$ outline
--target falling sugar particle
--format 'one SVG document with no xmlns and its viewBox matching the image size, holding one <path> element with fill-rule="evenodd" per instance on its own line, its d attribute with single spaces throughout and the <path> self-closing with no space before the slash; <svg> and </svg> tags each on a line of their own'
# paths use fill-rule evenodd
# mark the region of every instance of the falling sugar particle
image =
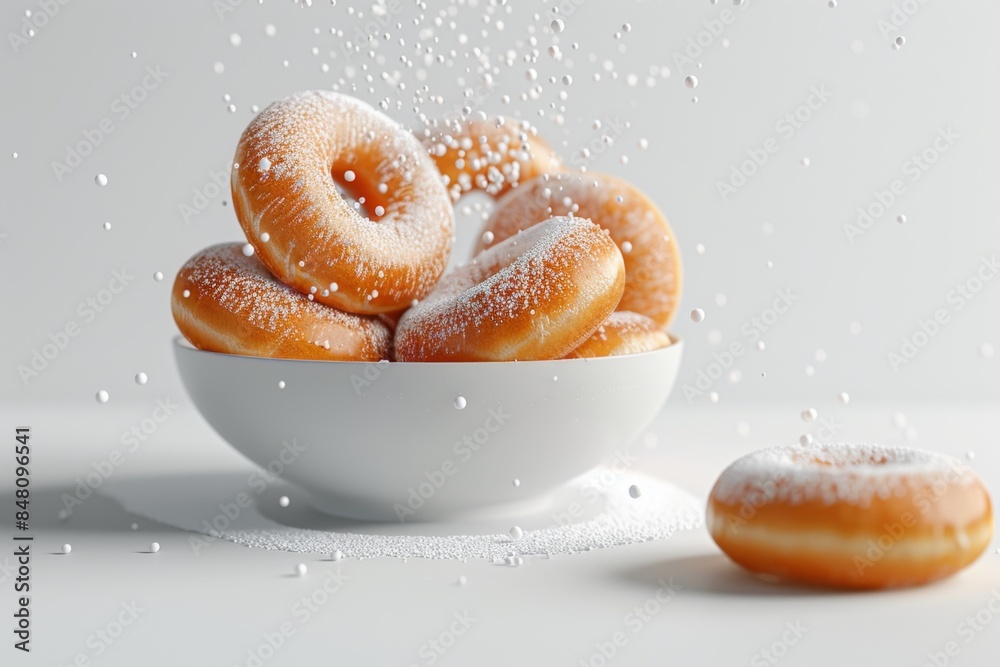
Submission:
<svg viewBox="0 0 1000 667">
<path fill-rule="evenodd" d="M 512 486 L 516 488 L 520 487 L 521 484 L 520 479 L 516 478 L 512 480 Z"/>
<path fill-rule="evenodd" d="M 182 296 L 185 298 L 189 298 L 191 294 L 190 290 L 186 289 L 184 291 L 183 289 Z"/>
<path fill-rule="evenodd" d="M 131 54 L 130 54 L 133 59 L 137 58 L 138 55 L 136 51 L 132 51 Z"/>
<path fill-rule="evenodd" d="M 286 385 L 285 381 L 279 381 L 278 383 L 278 387 L 279 389 L 283 389 L 287 386 Z"/>
<path fill-rule="evenodd" d="M 760 351 L 764 351 L 766 348 L 766 343 L 762 340 L 757 342 L 757 349 Z"/>
<path fill-rule="evenodd" d="M 640 498 L 641 494 L 641 489 L 636 485 L 631 485 L 628 490 L 629 496 L 634 499 Z"/>
<path fill-rule="evenodd" d="M 375 215 L 380 217 L 384 215 L 385 214 L 385 210 L 383 206 L 376 206 L 374 210 L 375 214 Z"/>
<path fill-rule="evenodd" d="M 158 271 L 153 274 L 154 281 L 160 282 L 164 279 L 164 275 L 162 272 Z"/>
<path fill-rule="evenodd" d="M 331 555 L 331 559 L 334 561 L 341 561 L 344 557 L 344 555 L 342 551 L 338 549 L 334 551 Z"/>
<path fill-rule="evenodd" d="M 523 536 L 523 530 L 518 526 L 513 526 L 509 531 L 509 535 L 512 540 L 520 540 Z"/>
<path fill-rule="evenodd" d="M 225 70 L 225 65 L 221 62 L 215 62 L 213 66 L 214 72 L 217 74 L 222 74 Z"/>
<path fill-rule="evenodd" d="M 967 451 L 965 457 L 969 460 L 974 460 L 976 455 L 974 451 L 970 450 L 968 451 Z"/>
<path fill-rule="evenodd" d="M 849 393 L 844 392 L 838 393 L 838 400 L 840 403 L 845 405 L 849 403 L 850 399 Z"/>
<path fill-rule="evenodd" d="M 306 575 L 308 571 L 306 564 L 302 563 L 298 563 L 295 568 L 295 572 L 297 576 L 302 577 Z"/>
<path fill-rule="evenodd" d="M 253 256 L 255 251 L 253 246 L 249 242 L 242 247 L 242 252 L 244 256 L 248 257 Z"/>
<path fill-rule="evenodd" d="M 813 438 L 810 434 L 805 434 L 799 437 L 799 444 L 804 447 L 810 446 L 813 442 Z"/>
<path fill-rule="evenodd" d="M 697 77 L 693 75 L 689 75 L 684 79 L 684 83 L 687 88 L 692 89 L 696 88 L 699 82 Z"/>
<path fill-rule="evenodd" d="M 902 224 L 906 223 L 908 217 L 904 214 L 899 214 L 896 219 L 897 223 Z"/>
<path fill-rule="evenodd" d="M 810 422 L 816 419 L 818 415 L 818 413 L 814 408 L 810 408 L 803 411 L 800 416 L 804 422 Z"/>
<path fill-rule="evenodd" d="M 96 395 L 96 399 L 99 403 L 104 404 L 108 402 L 110 398 L 109 393 L 105 390 L 99 390 Z"/>
<path fill-rule="evenodd" d="M 995 353 L 994 346 L 989 343 L 983 343 L 980 350 L 982 356 L 987 359 L 992 359 Z"/>
<path fill-rule="evenodd" d="M 332 292 L 336 292 L 340 289 L 338 283 L 334 282 L 329 285 L 329 291 Z"/>
<path fill-rule="evenodd" d="M 624 241 L 621 245 L 621 251 L 623 254 L 627 254 L 631 252 L 633 248 L 632 243 L 628 241 Z"/>
<path fill-rule="evenodd" d="M 155 553 L 159 552 L 160 548 L 160 544 L 159 543 L 154 541 L 155 542 L 150 543 L 149 548 L 150 553 Z"/>
<path fill-rule="evenodd" d="M 482 234 L 481 239 L 484 245 L 488 245 L 492 243 L 495 237 L 493 231 L 487 231 Z"/>
<path fill-rule="evenodd" d="M 807 157 L 802 157 L 800 161 L 801 166 L 805 167 L 809 167 L 811 163 L 809 158 Z"/>
<path fill-rule="evenodd" d="M 905 45 L 906 41 L 905 37 L 900 35 L 896 37 L 893 43 L 894 48 L 898 49 Z"/>
<path fill-rule="evenodd" d="M 266 157 L 262 157 L 258 163 L 258 169 L 262 172 L 266 172 L 270 169 L 271 165 L 271 161 Z"/>
<path fill-rule="evenodd" d="M 281 508 L 287 508 L 290 504 L 290 500 L 288 496 L 283 495 L 279 499 L 278 503 Z"/>
<path fill-rule="evenodd" d="M 744 421 L 742 421 L 737 424 L 737 433 L 741 436 L 745 436 L 749 435 L 750 431 L 750 427 L 748 423 Z"/>
<path fill-rule="evenodd" d="M 564 31 L 565 27 L 564 21 L 560 19 L 554 19 L 550 24 L 551 29 L 556 33 L 560 33 Z"/>
<path fill-rule="evenodd" d="M 270 234 L 266 232 L 265 232 L 260 235 L 260 238 L 261 242 L 265 243 L 269 242 L 270 238 Z"/>
<path fill-rule="evenodd" d="M 148 375 L 144 372 L 138 372 L 134 378 L 135 382 L 139 385 L 143 385 L 147 384 L 148 380 Z"/>
<path fill-rule="evenodd" d="M 705 318 L 705 311 L 700 308 L 696 308 L 691 311 L 690 316 L 692 322 L 697 323 L 701 323 Z"/>
<path fill-rule="evenodd" d="M 241 36 L 237 33 L 232 33 L 229 38 L 230 44 L 235 47 L 239 47 L 242 41 Z"/>
<path fill-rule="evenodd" d="M 467 401 L 464 396 L 458 395 L 454 400 L 453 404 L 456 410 L 463 410 L 467 405 Z"/>
<path fill-rule="evenodd" d="M 72 550 L 72 545 L 67 543 L 62 546 L 62 550 L 63 554 L 70 554 Z"/>
<path fill-rule="evenodd" d="M 95 177 L 95 182 L 98 186 L 105 187 L 108 183 L 108 178 L 105 174 L 101 173 Z"/>
<path fill-rule="evenodd" d="M 107 231 L 109 231 L 110 230 L 112 226 L 110 222 L 107 222 L 103 223 L 103 228 Z"/>
<path fill-rule="evenodd" d="M 703 255 L 705 253 L 706 249 L 705 245 L 700 243 L 696 245 L 696 251 L 699 255 Z"/>
<path fill-rule="evenodd" d="M 276 27 L 272 24 L 267 24 L 265 27 L 265 34 L 269 37 L 273 37 L 276 35 L 277 31 Z"/>
<path fill-rule="evenodd" d="M 353 182 L 356 178 L 356 173 L 352 170 L 346 170 L 344 173 L 344 180 L 347 182 Z"/>
<path fill-rule="evenodd" d="M 465 575 L 461 575 L 457 578 L 457 582 L 459 586 L 464 587 L 467 585 L 467 579 Z"/>
<path fill-rule="evenodd" d="M 709 397 L 711 402 L 714 403 L 718 403 L 719 399 L 719 394 L 716 392 L 710 392 Z"/>
</svg>

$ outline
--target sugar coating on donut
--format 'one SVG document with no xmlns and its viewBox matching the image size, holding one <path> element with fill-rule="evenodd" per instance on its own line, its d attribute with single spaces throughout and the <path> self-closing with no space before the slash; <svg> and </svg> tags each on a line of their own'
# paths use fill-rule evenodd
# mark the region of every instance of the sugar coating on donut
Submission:
<svg viewBox="0 0 1000 667">
<path fill-rule="evenodd" d="M 238 242 L 210 246 L 187 261 L 178 277 L 178 288 L 182 284 L 190 296 L 174 301 L 175 316 L 198 328 L 201 334 L 224 340 L 228 352 L 239 353 L 246 344 L 238 339 L 238 331 L 224 322 L 213 322 L 207 318 L 216 306 L 237 321 L 267 333 L 266 344 L 274 350 L 297 338 L 317 346 L 329 345 L 329 340 L 321 337 L 332 331 L 338 331 L 370 342 L 368 354 L 376 359 L 388 358 L 391 347 L 391 333 L 388 327 L 376 319 L 347 313 L 319 304 L 276 280 L 256 257 L 244 255 Z M 192 312 L 202 299 L 211 304 L 200 317 Z"/>
<path fill-rule="evenodd" d="M 250 124 L 241 137 L 232 178 L 234 206 L 241 223 L 258 256 L 279 279 L 307 294 L 314 290 L 315 300 L 352 312 L 369 313 L 396 311 L 429 292 L 445 268 L 451 247 L 454 212 L 432 160 L 412 133 L 385 115 L 357 99 L 326 91 L 311 91 L 295 94 L 266 108 Z M 340 190 L 363 193 L 364 203 L 356 206 Z"/>
<path fill-rule="evenodd" d="M 467 264 L 446 275 L 427 298 L 406 312 L 399 324 L 396 337 L 397 355 L 401 360 L 474 353 L 469 349 L 476 346 L 471 340 L 481 335 L 491 338 L 492 359 L 560 358 L 589 336 L 610 313 L 619 299 L 624 278 L 621 258 L 606 235 L 587 219 L 562 217 L 551 219 L 483 252 Z M 565 343 L 567 327 L 572 328 L 570 344 Z M 525 349 L 546 350 L 540 357 Z M 546 345 L 549 338 L 554 343 L 551 348 Z"/>
<path fill-rule="evenodd" d="M 608 231 L 622 252 L 626 268 L 626 289 L 618 309 L 647 315 L 662 326 L 667 326 L 677 312 L 682 286 L 682 270 L 679 249 L 668 221 L 652 200 L 634 186 L 618 178 L 603 174 L 560 173 L 540 177 L 524 184 L 504 195 L 484 229 L 490 233 L 487 237 L 499 242 L 550 216 L 573 215 L 589 218 Z M 487 246 L 486 242 L 480 242 L 477 251 Z"/>
<path fill-rule="evenodd" d="M 424 144 L 438 165 L 453 201 L 475 188 L 497 197 L 517 185 L 545 173 L 559 172 L 563 169 L 561 158 L 538 136 L 537 130 L 528 121 L 499 116 L 489 117 L 482 113 L 478 118 L 451 118 L 433 122 L 425 132 Z"/>
<path fill-rule="evenodd" d="M 582 344 L 571 353 L 568 357 L 591 357 L 616 356 L 641 353 L 665 347 L 671 344 L 670 336 L 650 318 L 640 314 L 627 311 L 616 311 Z"/>
<path fill-rule="evenodd" d="M 722 473 L 712 492 L 713 499 L 725 504 L 738 504 L 751 492 L 764 502 L 776 502 L 794 505 L 817 500 L 826 505 L 844 503 L 854 506 L 867 507 L 877 500 L 902 496 L 944 479 L 950 484 L 972 485 L 978 483 L 978 475 L 956 459 L 940 454 L 909 448 L 868 444 L 820 444 L 810 447 L 774 447 L 751 453 L 737 460 Z"/>
</svg>

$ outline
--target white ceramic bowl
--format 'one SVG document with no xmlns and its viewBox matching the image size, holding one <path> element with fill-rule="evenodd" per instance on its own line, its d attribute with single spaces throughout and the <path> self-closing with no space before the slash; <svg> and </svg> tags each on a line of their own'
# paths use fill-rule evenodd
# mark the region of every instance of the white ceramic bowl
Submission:
<svg viewBox="0 0 1000 667">
<path fill-rule="evenodd" d="M 496 363 L 378 363 L 306 361 L 237 356 L 196 350 L 179 336 L 174 345 L 177 367 L 190 398 L 209 424 L 233 447 L 255 463 L 300 487 L 319 510 L 353 519 L 418 521 L 510 514 L 531 509 L 558 487 L 606 461 L 616 448 L 635 438 L 660 411 L 676 379 L 682 354 L 681 342 L 653 352 L 608 358 Z"/>
</svg>

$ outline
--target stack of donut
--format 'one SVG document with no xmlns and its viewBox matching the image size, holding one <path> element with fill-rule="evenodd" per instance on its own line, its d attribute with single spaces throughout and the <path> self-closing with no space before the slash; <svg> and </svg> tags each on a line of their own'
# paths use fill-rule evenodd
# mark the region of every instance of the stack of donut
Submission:
<svg viewBox="0 0 1000 667">
<path fill-rule="evenodd" d="M 518 361 L 622 355 L 654 350 L 672 343 L 665 329 L 675 313 L 681 286 L 680 258 L 672 230 L 658 208 L 636 188 L 614 177 L 568 172 L 554 151 L 527 124 L 500 117 L 448 122 L 418 138 L 385 115 L 351 96 L 312 90 L 294 95 L 265 108 L 246 128 L 237 147 L 232 174 L 233 206 L 248 242 L 217 245 L 195 254 L 179 271 L 171 294 L 174 318 L 185 337 L 199 349 L 242 355 L 305 359 L 375 361 Z M 443 277 L 453 241 L 454 201 L 475 189 L 498 199 L 476 257 Z"/>
</svg>

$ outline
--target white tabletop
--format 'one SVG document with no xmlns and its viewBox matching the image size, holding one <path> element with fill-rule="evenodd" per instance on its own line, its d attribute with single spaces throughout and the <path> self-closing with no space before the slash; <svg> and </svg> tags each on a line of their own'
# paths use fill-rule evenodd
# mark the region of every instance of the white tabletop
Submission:
<svg viewBox="0 0 1000 667">
<path fill-rule="evenodd" d="M 318 663 L 400 665 L 612 664 L 745 665 L 995 665 L 1000 645 L 1000 563 L 995 544 L 970 569 L 944 582 L 921 588 L 875 593 L 839 593 L 768 584 L 740 571 L 721 554 L 703 529 L 675 534 L 670 540 L 546 559 L 528 558 L 520 568 L 477 562 L 378 559 L 331 561 L 328 556 L 257 550 L 221 541 L 196 554 L 189 544 L 189 534 L 130 515 L 100 492 L 75 510 L 67 522 L 57 520 L 62 494 L 119 444 L 120 434 L 151 411 L 151 403 L 6 408 L 3 413 L 4 434 L 23 424 L 32 426 L 33 652 L 27 660 L 2 664 L 199 665 L 302 665 Z M 694 410 L 671 404 L 651 428 L 659 444 L 635 444 L 641 470 L 672 480 L 703 500 L 722 467 L 741 453 L 817 431 L 823 423 L 803 424 L 797 406 L 728 408 L 722 404 Z M 838 440 L 905 442 L 907 429 L 914 445 L 963 457 L 974 449 L 971 462 L 993 489 L 1000 488 L 1000 411 L 990 407 L 909 406 L 882 409 L 850 405 L 820 409 L 820 417 L 834 419 Z M 211 474 L 241 473 L 251 469 L 216 436 L 189 405 L 183 406 L 113 471 L 111 479 L 174 478 L 194 485 Z M 0 477 L 5 533 L 12 534 L 13 468 Z M 12 572 L 2 571 L 5 618 L 13 609 Z M 300 561 L 310 568 L 305 578 L 291 575 Z M 902 430 L 892 418 L 897 412 L 908 419 Z M 162 546 L 158 554 L 145 553 L 154 539 Z M 63 543 L 73 544 L 70 556 L 60 553 Z M 302 600 L 315 599 L 312 611 Z"/>
</svg>

